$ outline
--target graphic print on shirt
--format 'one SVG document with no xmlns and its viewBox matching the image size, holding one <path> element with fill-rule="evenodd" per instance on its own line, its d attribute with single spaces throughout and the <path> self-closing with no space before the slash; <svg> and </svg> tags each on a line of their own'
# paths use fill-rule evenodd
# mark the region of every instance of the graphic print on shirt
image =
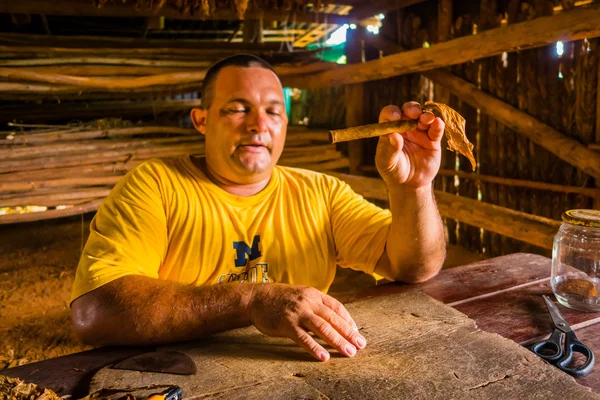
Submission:
<svg viewBox="0 0 600 400">
<path fill-rule="evenodd" d="M 240 272 L 234 272 L 226 274 L 222 274 L 218 279 L 218 283 L 226 283 L 237 282 L 242 283 L 246 282 L 253 283 L 266 283 L 270 282 L 268 275 L 268 263 L 257 261 L 262 255 L 259 247 L 260 239 L 260 235 L 254 235 L 251 247 L 244 241 L 233 242 L 236 257 L 234 261 L 235 267 L 240 269 Z"/>
</svg>

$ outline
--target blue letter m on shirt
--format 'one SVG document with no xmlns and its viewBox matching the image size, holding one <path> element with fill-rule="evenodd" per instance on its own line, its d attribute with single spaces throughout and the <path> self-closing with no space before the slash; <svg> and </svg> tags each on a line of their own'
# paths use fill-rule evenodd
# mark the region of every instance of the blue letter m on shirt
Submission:
<svg viewBox="0 0 600 400">
<path fill-rule="evenodd" d="M 260 257 L 261 253 L 259 249 L 260 235 L 256 235 L 253 239 L 252 246 L 251 248 L 243 241 L 233 243 L 234 249 L 236 249 L 237 255 L 235 262 L 235 267 L 242 267 L 247 264 L 246 255 L 248 255 L 250 261 L 251 261 Z"/>
</svg>

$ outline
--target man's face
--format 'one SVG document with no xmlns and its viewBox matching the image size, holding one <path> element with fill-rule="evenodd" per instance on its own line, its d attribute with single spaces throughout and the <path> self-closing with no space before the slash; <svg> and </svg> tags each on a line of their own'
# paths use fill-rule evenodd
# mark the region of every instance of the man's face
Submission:
<svg viewBox="0 0 600 400">
<path fill-rule="evenodd" d="M 208 110 L 194 110 L 191 115 L 197 127 L 206 137 L 206 161 L 211 170 L 233 183 L 243 184 L 259 182 L 269 177 L 282 152 L 285 140 L 288 119 L 286 114 L 282 86 L 273 71 L 257 67 L 240 67 L 230 66 L 219 71 L 213 90 L 213 101 Z"/>
</svg>

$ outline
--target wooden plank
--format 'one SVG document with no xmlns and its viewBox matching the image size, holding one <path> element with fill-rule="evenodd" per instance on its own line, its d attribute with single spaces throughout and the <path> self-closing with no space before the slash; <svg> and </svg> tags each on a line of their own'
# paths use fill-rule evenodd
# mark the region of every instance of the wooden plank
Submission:
<svg viewBox="0 0 600 400">
<path fill-rule="evenodd" d="M 284 81 L 285 86 L 304 88 L 313 88 L 363 82 L 418 72 L 421 72 L 513 51 L 544 46 L 560 40 L 575 40 L 600 36 L 600 6 L 592 6 L 537 19 L 490 30 L 474 35 L 467 36 L 434 45 L 429 48 L 423 48 L 374 60 L 358 65 L 347 65 L 334 70 L 322 72 L 308 77 L 304 76 L 287 77 Z"/>
<path fill-rule="evenodd" d="M 355 359 L 334 356 L 328 363 L 315 362 L 302 349 L 287 338 L 272 338 L 260 333 L 253 327 L 216 335 L 201 341 L 160 348 L 183 352 L 193 359 L 199 372 L 191 377 L 103 368 L 92 379 L 89 390 L 135 388 L 159 384 L 178 385 L 186 395 L 195 398 L 289 399 L 294 398 L 412 399 L 416 398 L 439 399 L 454 398 L 491 399 L 520 398 L 524 396 L 551 399 L 564 399 L 564 392 L 577 399 L 596 399 L 600 396 L 575 383 L 573 379 L 547 363 L 541 362 L 537 356 L 511 341 L 478 329 L 472 320 L 422 293 L 414 292 L 354 302 L 347 307 L 369 344 Z M 145 397 L 147 393 L 135 392 L 136 397 Z"/>
<path fill-rule="evenodd" d="M 123 2 L 106 3 L 101 7 L 96 7 L 93 2 L 74 0 L 56 0 L 52 1 L 40 0 L 31 0 L 19 2 L 12 0 L 0 0 L 0 13 L 24 13 L 71 16 L 87 16 L 133 18 L 152 17 L 157 15 L 153 8 L 141 7 L 137 9 L 134 4 L 123 4 Z M 280 21 L 293 18 L 297 22 L 314 22 L 317 17 L 323 18 L 323 14 L 307 12 L 294 12 L 280 11 L 273 9 L 249 10 L 245 13 L 245 18 L 249 19 L 261 17 L 266 21 Z M 171 7 L 163 7 L 158 14 L 168 19 L 193 20 L 205 20 L 206 18 L 199 13 L 182 13 Z M 220 9 L 211 13 L 209 20 L 239 20 L 236 10 Z M 332 24 L 342 24 L 356 22 L 354 18 L 330 13 L 327 17 L 328 22 Z"/>
<path fill-rule="evenodd" d="M 443 70 L 428 71 L 425 75 L 436 83 L 447 87 L 464 101 L 476 107 L 493 118 L 551 152 L 563 160 L 579 168 L 593 177 L 600 178 L 600 154 L 596 153 L 577 141 L 566 136 L 526 113 L 480 90 L 475 86 Z"/>
</svg>

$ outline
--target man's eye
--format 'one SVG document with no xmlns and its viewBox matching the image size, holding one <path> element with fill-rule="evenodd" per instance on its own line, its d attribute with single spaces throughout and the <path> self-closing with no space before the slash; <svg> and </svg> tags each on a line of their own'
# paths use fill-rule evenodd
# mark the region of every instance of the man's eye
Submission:
<svg viewBox="0 0 600 400">
<path fill-rule="evenodd" d="M 280 116 L 281 115 L 281 111 L 279 110 L 268 110 L 267 112 L 272 115 Z"/>
<path fill-rule="evenodd" d="M 234 108 L 232 109 L 228 109 L 227 112 L 230 113 L 242 113 L 248 111 L 244 108 Z"/>
</svg>

